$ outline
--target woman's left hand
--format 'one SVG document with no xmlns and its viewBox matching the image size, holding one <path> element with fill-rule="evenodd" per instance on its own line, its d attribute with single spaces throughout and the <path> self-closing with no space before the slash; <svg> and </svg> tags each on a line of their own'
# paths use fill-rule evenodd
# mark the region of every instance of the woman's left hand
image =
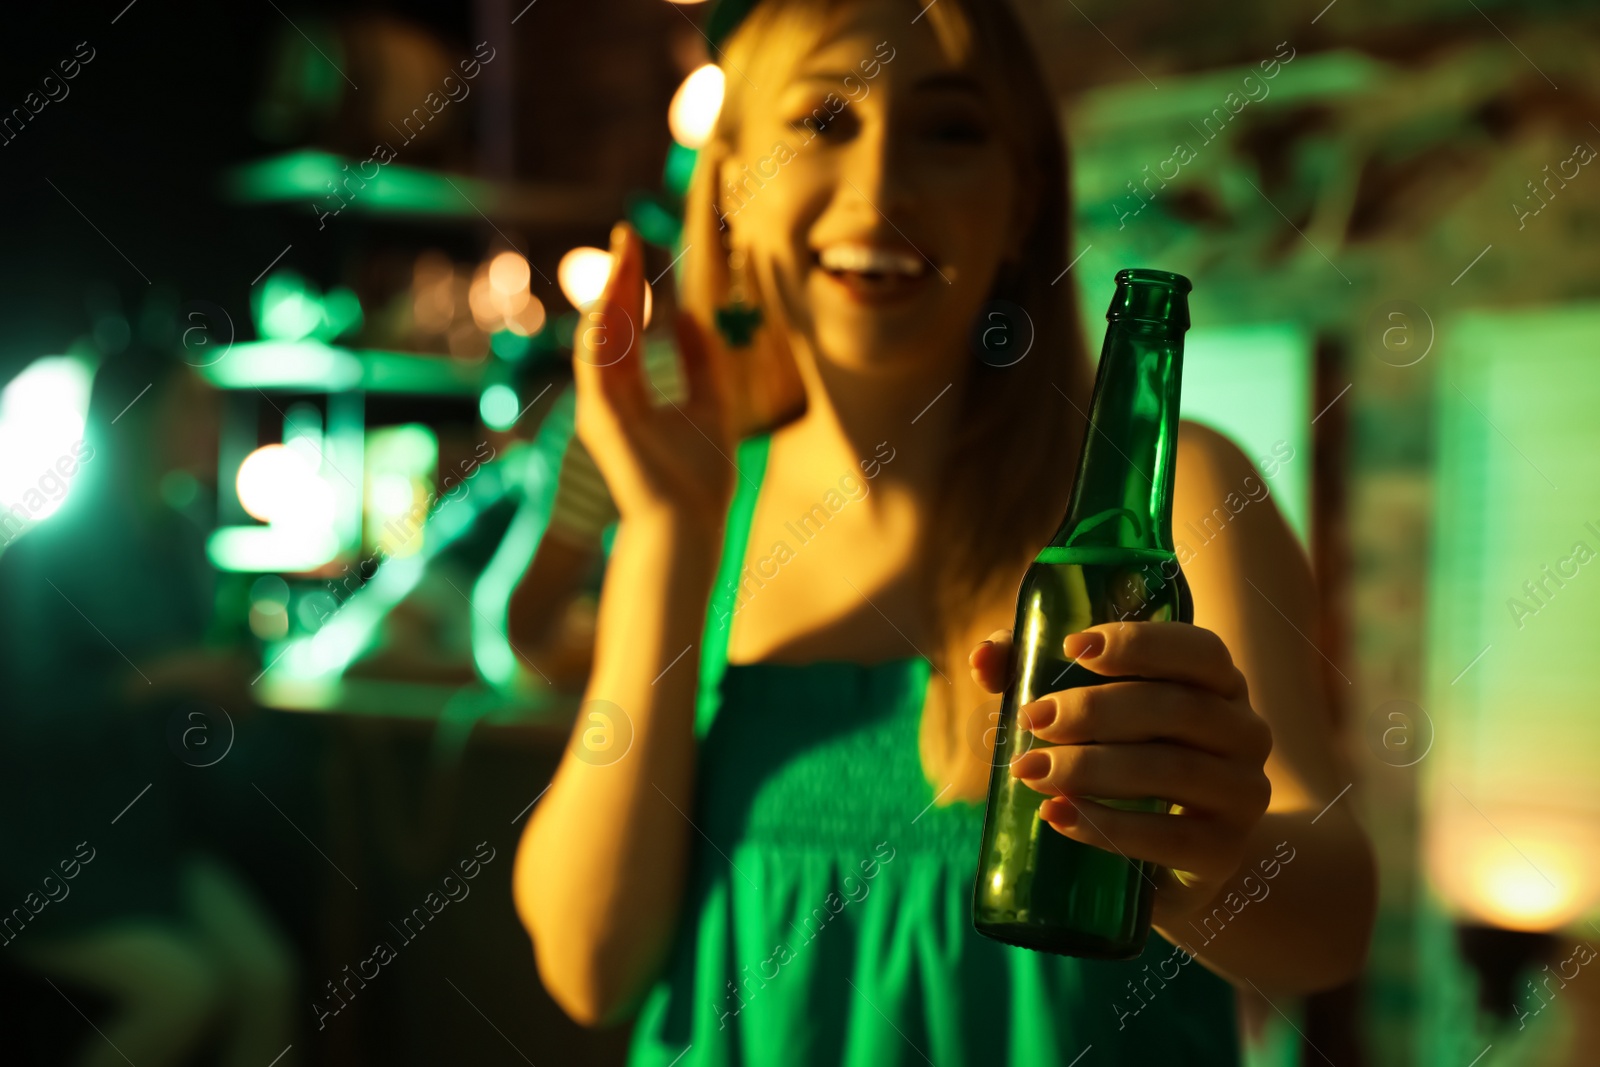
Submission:
<svg viewBox="0 0 1600 1067">
<path fill-rule="evenodd" d="M 1272 788 L 1263 767 L 1272 748 L 1272 731 L 1250 704 L 1246 681 L 1221 638 L 1210 630 L 1180 622 L 1122 622 L 1095 626 L 1065 638 L 1065 655 L 1087 670 L 1116 680 L 1048 693 L 1018 710 L 1018 725 L 1040 741 L 1011 764 L 1012 773 L 1045 797 L 1040 817 L 1068 838 L 1163 866 L 1170 873 L 1160 880 L 1153 921 L 1159 926 L 1181 921 L 1210 902 L 1243 864 L 1248 840 L 1268 806 Z M 1012 635 L 1002 630 L 973 650 L 968 661 L 979 684 L 994 694 L 1004 691 Z M 1130 812 L 1088 799 L 1162 798 L 1175 805 L 1171 814 Z"/>
</svg>

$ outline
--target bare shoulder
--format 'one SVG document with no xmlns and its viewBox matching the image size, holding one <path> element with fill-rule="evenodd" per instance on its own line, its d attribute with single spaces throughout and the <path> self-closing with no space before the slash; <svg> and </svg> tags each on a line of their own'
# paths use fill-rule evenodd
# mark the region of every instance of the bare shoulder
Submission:
<svg viewBox="0 0 1600 1067">
<path fill-rule="evenodd" d="M 1292 536 L 1272 496 L 1272 478 L 1284 463 L 1294 459 L 1293 450 L 1282 444 L 1270 455 L 1254 461 L 1227 435 L 1201 423 L 1184 420 L 1180 422 L 1176 459 L 1175 521 L 1179 512 L 1198 510 L 1209 513 L 1216 506 L 1224 506 L 1232 516 L 1243 517 L 1253 502 L 1269 505 L 1254 510 L 1252 526 L 1263 529 L 1281 526 L 1281 532 L 1292 540 Z"/>
<path fill-rule="evenodd" d="M 1173 512 L 1173 545 L 1194 599 L 1194 623 L 1219 635 L 1248 682 L 1253 708 L 1273 727 L 1274 749 L 1267 768 L 1273 784 L 1272 810 L 1320 807 L 1340 786 L 1334 721 L 1325 686 L 1325 672 L 1338 670 L 1319 646 L 1317 590 L 1309 560 L 1273 499 L 1272 464 L 1265 459 L 1260 466 L 1223 433 L 1186 421 L 1180 426 Z"/>
<path fill-rule="evenodd" d="M 1179 487 L 1185 483 L 1206 485 L 1230 483 L 1238 484 L 1246 476 L 1259 476 L 1254 464 L 1233 440 L 1215 429 L 1195 421 L 1181 420 L 1179 426 L 1177 462 Z"/>
<path fill-rule="evenodd" d="M 1180 422 L 1173 514 L 1174 547 L 1191 582 L 1198 580 L 1214 589 L 1252 595 L 1246 578 L 1259 589 L 1271 591 L 1275 603 L 1289 602 L 1309 611 L 1313 583 L 1308 559 L 1273 497 L 1272 472 L 1286 456 L 1266 456 L 1261 467 L 1228 436 L 1202 424 L 1186 421 Z"/>
</svg>

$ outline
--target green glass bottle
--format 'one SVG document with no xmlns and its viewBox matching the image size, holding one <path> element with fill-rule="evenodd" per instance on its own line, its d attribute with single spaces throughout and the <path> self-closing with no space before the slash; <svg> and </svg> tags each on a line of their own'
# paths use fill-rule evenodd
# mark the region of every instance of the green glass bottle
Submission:
<svg viewBox="0 0 1600 1067">
<path fill-rule="evenodd" d="M 1078 469 L 1066 518 L 1026 572 L 1020 585 L 1007 687 L 1001 701 L 972 916 L 978 933 L 1010 944 L 1068 955 L 1112 959 L 1138 957 L 1148 936 L 1157 867 L 1065 837 L 1040 819 L 1038 809 L 1045 796 L 1010 774 L 1010 763 L 1030 748 L 1050 745 L 1017 726 L 1017 708 L 1050 692 L 1112 680 L 1065 659 L 1064 637 L 1095 624 L 1117 621 L 1193 621 L 1189 591 L 1175 556 L 1171 528 L 1183 340 L 1190 282 L 1181 275 L 1155 270 L 1118 271 Z M 1166 813 L 1170 807 L 1164 799 L 1096 800 L 1129 810 Z"/>
</svg>

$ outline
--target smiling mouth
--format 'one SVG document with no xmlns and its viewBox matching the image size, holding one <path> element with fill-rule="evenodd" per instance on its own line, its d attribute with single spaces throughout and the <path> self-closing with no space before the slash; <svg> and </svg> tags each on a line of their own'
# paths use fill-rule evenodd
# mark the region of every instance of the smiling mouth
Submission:
<svg viewBox="0 0 1600 1067">
<path fill-rule="evenodd" d="M 859 303 L 884 303 L 906 298 L 920 291 L 933 273 L 933 267 L 925 257 L 907 250 L 852 244 L 835 244 L 813 251 L 813 262 L 824 274 Z"/>
</svg>

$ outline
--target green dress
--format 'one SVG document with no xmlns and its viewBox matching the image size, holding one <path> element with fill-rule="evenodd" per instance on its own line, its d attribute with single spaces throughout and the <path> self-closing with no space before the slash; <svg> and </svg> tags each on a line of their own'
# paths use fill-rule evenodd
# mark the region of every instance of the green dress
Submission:
<svg viewBox="0 0 1600 1067">
<path fill-rule="evenodd" d="M 739 444 L 739 478 L 703 642 L 696 730 L 699 748 L 690 880 L 669 960 L 639 1007 L 628 1067 L 884 1067 L 930 1063 L 942 1067 L 1065 1067 L 1108 1063 L 1237 1064 L 1240 1060 L 1232 987 L 1154 933 L 1142 957 L 1129 961 L 1094 961 L 1033 952 L 983 938 L 972 928 L 970 909 L 984 814 L 982 802 L 937 803 L 920 766 L 918 735 L 930 663 L 921 656 L 869 664 L 842 662 L 727 664 L 727 632 L 770 438 L 760 434 Z M 744 596 L 762 595 L 751 577 Z"/>
</svg>

